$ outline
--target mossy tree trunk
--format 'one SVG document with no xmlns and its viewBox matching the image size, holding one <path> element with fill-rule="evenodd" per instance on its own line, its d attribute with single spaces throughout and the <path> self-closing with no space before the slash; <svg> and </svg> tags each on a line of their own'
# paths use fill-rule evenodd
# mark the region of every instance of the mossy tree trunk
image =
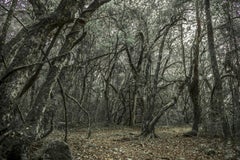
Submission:
<svg viewBox="0 0 240 160">
<path fill-rule="evenodd" d="M 22 42 L 16 52 L 13 61 L 9 66 L 5 75 L 0 84 L 0 88 L 1 92 L 0 97 L 1 109 L 0 107 L 1 123 L 0 129 L 1 133 L 1 140 L 0 142 L 3 147 L 0 151 L 1 157 L 9 159 L 10 154 L 16 153 L 16 157 L 22 157 L 24 152 L 24 148 L 28 147 L 33 142 L 40 139 L 45 136 L 46 132 L 43 130 L 42 123 L 45 111 L 48 105 L 48 101 L 52 90 L 64 65 L 66 65 L 70 57 L 70 52 L 74 46 L 84 38 L 85 34 L 81 32 L 83 27 L 91 16 L 100 6 L 109 1 L 110 0 L 94 1 L 88 5 L 88 8 L 82 8 L 82 11 L 78 19 L 74 21 L 74 24 L 71 30 L 68 34 L 62 47 L 59 52 L 58 57 L 51 64 L 46 80 L 42 85 L 41 88 L 31 109 L 27 116 L 24 124 L 16 126 L 14 112 L 15 107 L 23 86 L 25 85 L 32 70 L 27 67 L 15 72 L 11 72 L 17 67 L 33 63 L 40 60 L 41 55 L 38 53 L 42 51 L 42 48 L 45 43 L 50 32 L 56 28 L 68 23 L 73 22 L 75 13 L 80 5 L 80 2 L 75 0 L 62 0 L 55 12 L 52 13 L 45 18 L 41 19 L 34 24 L 29 26 L 23 35 L 26 35 L 22 38 L 17 36 Z"/>
</svg>

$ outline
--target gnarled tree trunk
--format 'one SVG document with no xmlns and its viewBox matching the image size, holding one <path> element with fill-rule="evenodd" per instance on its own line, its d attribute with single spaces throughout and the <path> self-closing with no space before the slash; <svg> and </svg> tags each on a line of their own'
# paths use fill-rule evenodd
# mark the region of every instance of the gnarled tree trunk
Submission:
<svg viewBox="0 0 240 160">
<path fill-rule="evenodd" d="M 0 150 L 0 155 L 4 158 L 9 158 L 13 152 L 18 159 L 23 156 L 24 148 L 28 147 L 31 143 L 44 137 L 46 133 L 42 128 L 42 122 L 45 111 L 48 105 L 48 101 L 50 98 L 50 94 L 54 86 L 63 67 L 67 62 L 70 56 L 69 53 L 74 46 L 81 41 L 85 34 L 81 34 L 81 29 L 86 23 L 94 11 L 110 0 L 94 1 L 88 5 L 88 8 L 82 8 L 82 12 L 79 19 L 75 20 L 74 24 L 71 31 L 66 37 L 66 39 L 59 53 L 59 57 L 52 62 L 45 82 L 43 83 L 30 112 L 28 114 L 24 125 L 17 125 L 13 123 L 15 121 L 14 110 L 17 104 L 16 103 L 18 99 L 23 87 L 28 79 L 31 70 L 26 67 L 14 72 L 11 71 L 22 65 L 27 65 L 38 61 L 41 56 L 39 53 L 45 43 L 50 32 L 57 27 L 61 26 L 70 22 L 73 22 L 75 13 L 80 5 L 80 2 L 76 0 L 62 0 L 55 12 L 52 13 L 45 18 L 43 18 L 34 24 L 27 27 L 28 30 L 24 33 L 22 38 L 17 36 L 22 42 L 14 55 L 16 55 L 7 70 L 7 72 L 0 83 L 0 88 L 1 92 L 0 97 L 0 102 L 1 106 L 0 110 L 1 124 L 0 129 L 1 133 L 0 142 L 3 147 Z"/>
<path fill-rule="evenodd" d="M 145 98 L 145 105 L 142 126 L 141 135 L 143 135 L 145 137 L 149 135 L 151 136 L 149 137 L 156 137 L 155 133 L 154 132 L 155 125 L 158 121 L 164 112 L 169 108 L 175 104 L 176 103 L 171 102 L 165 106 L 163 106 L 155 117 L 153 116 L 155 108 L 156 103 L 155 103 L 158 91 L 158 87 L 160 70 L 161 69 L 160 67 L 162 60 L 162 55 L 164 50 L 165 42 L 166 38 L 171 27 L 172 27 L 177 23 L 179 19 L 178 18 L 173 20 L 170 23 L 166 25 L 166 29 L 164 31 L 162 40 L 160 44 L 156 69 L 155 69 L 153 82 L 152 93 Z M 166 69 L 164 68 L 163 67 L 163 70 L 162 75 L 163 75 Z M 169 59 L 168 59 L 165 64 L 165 67 L 169 60 Z M 150 85 L 146 87 L 149 87 L 150 89 Z M 149 72 L 148 70 L 145 72 Z M 169 57 L 170 58 L 170 54 Z"/>
</svg>

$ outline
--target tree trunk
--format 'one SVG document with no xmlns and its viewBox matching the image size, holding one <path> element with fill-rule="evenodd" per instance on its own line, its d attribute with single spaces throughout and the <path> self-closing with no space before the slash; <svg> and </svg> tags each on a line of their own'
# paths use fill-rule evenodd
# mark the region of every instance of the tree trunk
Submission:
<svg viewBox="0 0 240 160">
<path fill-rule="evenodd" d="M 118 42 L 118 38 L 117 36 L 117 40 L 116 44 L 114 58 L 113 56 L 112 61 L 109 56 L 109 62 L 108 66 L 109 72 L 105 80 L 105 89 L 104 93 L 105 105 L 105 122 L 107 126 L 110 122 L 111 124 L 111 118 L 112 120 L 111 114 L 110 103 L 109 99 L 110 93 L 110 81 L 113 74 L 113 72 L 115 68 L 116 62 L 117 64 L 118 54 L 117 50 Z M 113 63 L 111 67 L 111 62 Z"/>
<path fill-rule="evenodd" d="M 46 80 L 43 84 L 36 98 L 35 102 L 27 116 L 26 122 L 23 126 L 15 125 L 10 128 L 9 126 L 14 120 L 12 107 L 14 108 L 16 100 L 24 83 L 27 79 L 27 71 L 17 72 L 10 74 L 0 85 L 1 94 L 0 95 L 0 102 L 1 106 L 0 110 L 0 114 L 2 118 L 0 127 L 1 135 L 1 140 L 0 142 L 4 149 L 0 151 L 3 158 L 7 158 L 12 153 L 16 153 L 16 157 L 22 157 L 23 149 L 33 142 L 40 139 L 44 136 L 45 132 L 42 127 L 42 122 L 44 115 L 44 113 L 48 105 L 48 101 L 50 98 L 50 94 L 64 65 L 66 64 L 69 58 L 69 53 L 74 46 L 82 40 L 86 34 L 81 34 L 81 29 L 85 24 L 85 20 L 79 19 L 75 21 L 75 22 L 70 33 L 66 37 L 66 39 L 59 53 L 60 57 L 56 59 L 52 63 Z M 29 32 L 30 37 L 23 42 L 23 44 L 18 51 L 14 60 L 8 70 L 10 71 L 24 62 L 23 64 L 28 64 L 28 60 L 32 63 L 40 58 L 34 57 L 34 53 L 37 53 L 46 39 L 49 32 L 58 26 L 68 22 L 72 20 L 74 14 L 77 10 L 79 3 L 74 0 L 62 0 L 55 13 L 51 14 L 50 16 L 31 26 Z M 82 18 L 88 19 L 94 11 L 109 0 L 104 0 L 102 1 L 93 1 L 86 9 L 85 8 L 80 16 Z M 66 16 L 66 10 L 68 14 Z"/>
<path fill-rule="evenodd" d="M 240 156 L 240 101 L 239 103 L 240 95 L 240 73 L 239 52 L 239 48 L 240 46 L 237 40 L 237 33 L 238 33 L 235 27 L 234 27 L 237 21 L 234 21 L 234 11 L 232 10 L 234 2 L 230 1 L 227 1 L 223 6 L 223 10 L 225 11 L 226 17 L 227 29 L 228 33 L 226 37 L 227 39 L 228 37 L 229 45 L 229 49 L 225 56 L 225 68 L 226 72 L 230 73 L 230 72 L 235 75 L 236 79 L 230 78 L 229 83 L 232 93 L 233 114 L 233 124 L 232 131 L 236 142 L 239 147 L 239 158 Z"/>
<path fill-rule="evenodd" d="M 198 131 L 200 120 L 201 113 L 201 109 L 199 103 L 199 47 L 201 40 L 201 23 L 199 15 L 199 11 L 198 0 L 196 0 L 195 4 L 196 6 L 196 13 L 197 27 L 196 40 L 194 52 L 193 67 L 193 75 L 191 79 L 189 87 L 189 91 L 193 106 L 193 120 L 192 131 L 197 133 Z"/>
<path fill-rule="evenodd" d="M 2 117 L 1 122 L 0 130 L 5 129 L 13 119 L 13 114 L 11 110 L 15 108 L 14 104 L 16 100 L 21 92 L 23 87 L 28 79 L 28 78 L 32 73 L 32 68 L 26 68 L 23 70 L 12 72 L 15 68 L 25 65 L 31 64 L 37 61 L 39 61 L 41 56 L 40 51 L 45 43 L 47 39 L 48 34 L 54 29 L 60 25 L 64 24 L 72 20 L 73 17 L 70 15 L 66 15 L 62 13 L 68 10 L 70 10 L 75 13 L 77 11 L 77 7 L 71 2 L 66 5 L 62 4 L 66 1 L 63 0 L 58 7 L 55 12 L 45 18 L 42 19 L 28 27 L 27 26 L 27 31 L 20 31 L 20 33 L 23 37 L 17 35 L 14 39 L 7 43 L 15 42 L 18 43 L 11 46 L 7 44 L 3 46 L 3 55 L 11 54 L 11 48 L 17 47 L 19 49 L 12 49 L 17 53 L 12 53 L 12 55 L 16 55 L 11 63 L 8 68 L 5 74 L 5 78 L 0 80 L 0 88 L 1 92 L 0 97 L 0 102 L 1 106 L 0 111 L 0 117 Z"/>
<path fill-rule="evenodd" d="M 142 127 L 142 131 L 140 135 L 141 136 L 146 137 L 153 138 L 157 137 L 155 133 L 155 126 L 158 121 L 166 111 L 175 105 L 177 101 L 177 100 L 176 96 L 175 98 L 160 109 L 155 117 L 150 120 L 152 121 L 145 121 L 145 122 Z"/>
<path fill-rule="evenodd" d="M 219 117 L 221 122 L 221 123 L 224 136 L 227 139 L 231 137 L 231 134 L 230 127 L 227 120 L 226 114 L 224 109 L 223 96 L 222 84 L 222 80 L 220 76 L 217 60 L 216 55 L 214 40 L 214 35 L 213 31 L 211 14 L 210 9 L 210 4 L 209 0 L 205 0 L 205 9 L 207 28 L 208 48 L 210 56 L 211 66 L 213 72 L 214 82 L 215 89 L 213 97 L 213 102 L 211 105 L 211 122 L 213 126 L 212 128 L 218 129 L 217 128 L 219 127 L 216 126 L 219 121 Z M 216 131 L 215 129 L 212 133 L 212 134 L 216 133 Z"/>
<path fill-rule="evenodd" d="M 150 137 L 156 137 L 154 130 L 155 125 L 160 117 L 156 116 L 159 118 L 153 117 L 153 115 L 155 108 L 156 103 L 155 103 L 158 90 L 158 86 L 160 69 L 161 62 L 164 49 L 165 43 L 166 38 L 171 27 L 174 26 L 178 19 L 174 20 L 167 26 L 167 27 L 163 34 L 163 37 L 159 47 L 158 59 L 156 69 L 155 68 L 153 83 L 152 92 L 151 94 L 146 96 L 145 101 L 143 118 L 141 135 L 146 136 L 150 133 Z M 146 73 L 146 79 L 147 83 L 149 83 L 147 77 L 151 77 L 148 75 L 151 73 Z M 149 60 L 147 67 L 151 65 L 151 60 Z M 165 65 L 163 69 L 163 71 L 162 76 L 164 73 L 165 69 L 166 65 Z M 149 70 L 150 69 L 146 68 L 146 72 L 149 72 Z M 151 88 L 151 85 L 147 85 L 147 87 Z M 166 63 L 169 61 L 167 59 Z"/>
</svg>

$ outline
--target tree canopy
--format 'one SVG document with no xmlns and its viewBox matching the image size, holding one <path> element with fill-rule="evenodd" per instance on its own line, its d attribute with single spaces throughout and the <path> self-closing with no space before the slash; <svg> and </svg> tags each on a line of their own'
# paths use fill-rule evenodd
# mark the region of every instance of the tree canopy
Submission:
<svg viewBox="0 0 240 160">
<path fill-rule="evenodd" d="M 144 0 L 60 0 L 0 0 L 0 135 L 0 159 L 9 159 L 14 152 L 20 158 L 24 153 L 28 157 L 26 150 L 31 144 L 48 136 L 53 130 L 63 126 L 65 133 L 65 141 L 67 142 L 69 128 L 76 127 L 88 127 L 88 133 L 87 138 L 91 136 L 91 126 L 102 126 L 121 125 L 142 128 L 139 136 L 153 138 L 158 136 L 155 132 L 155 128 L 162 125 L 176 125 L 191 124 L 191 130 L 183 135 L 191 137 L 201 135 L 220 136 L 227 142 L 235 142 L 239 148 L 240 136 L 240 64 L 239 60 L 240 44 L 240 2 L 236 0 L 154 0 L 150 1 Z"/>
</svg>

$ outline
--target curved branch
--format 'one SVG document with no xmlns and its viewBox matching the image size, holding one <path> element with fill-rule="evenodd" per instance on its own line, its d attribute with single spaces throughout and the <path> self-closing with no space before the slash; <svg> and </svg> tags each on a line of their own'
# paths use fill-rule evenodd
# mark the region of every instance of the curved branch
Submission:
<svg viewBox="0 0 240 160">
<path fill-rule="evenodd" d="M 32 67 L 36 65 L 41 65 L 45 63 L 48 63 L 50 61 L 55 61 L 62 58 L 63 57 L 64 57 L 70 54 L 70 52 L 68 53 L 66 53 L 62 55 L 46 60 L 42 62 L 38 62 L 34 63 L 21 66 L 15 68 L 5 74 L 0 80 L 0 84 L 2 84 L 6 78 L 13 74 L 14 73 L 18 71 L 26 69 Z"/>
<path fill-rule="evenodd" d="M 65 93 L 67 97 L 73 101 L 84 111 L 88 118 L 88 131 L 87 138 L 90 138 L 91 134 L 91 124 L 90 115 L 88 111 L 83 107 L 82 106 L 78 101 L 77 99 L 66 93 Z"/>
</svg>

